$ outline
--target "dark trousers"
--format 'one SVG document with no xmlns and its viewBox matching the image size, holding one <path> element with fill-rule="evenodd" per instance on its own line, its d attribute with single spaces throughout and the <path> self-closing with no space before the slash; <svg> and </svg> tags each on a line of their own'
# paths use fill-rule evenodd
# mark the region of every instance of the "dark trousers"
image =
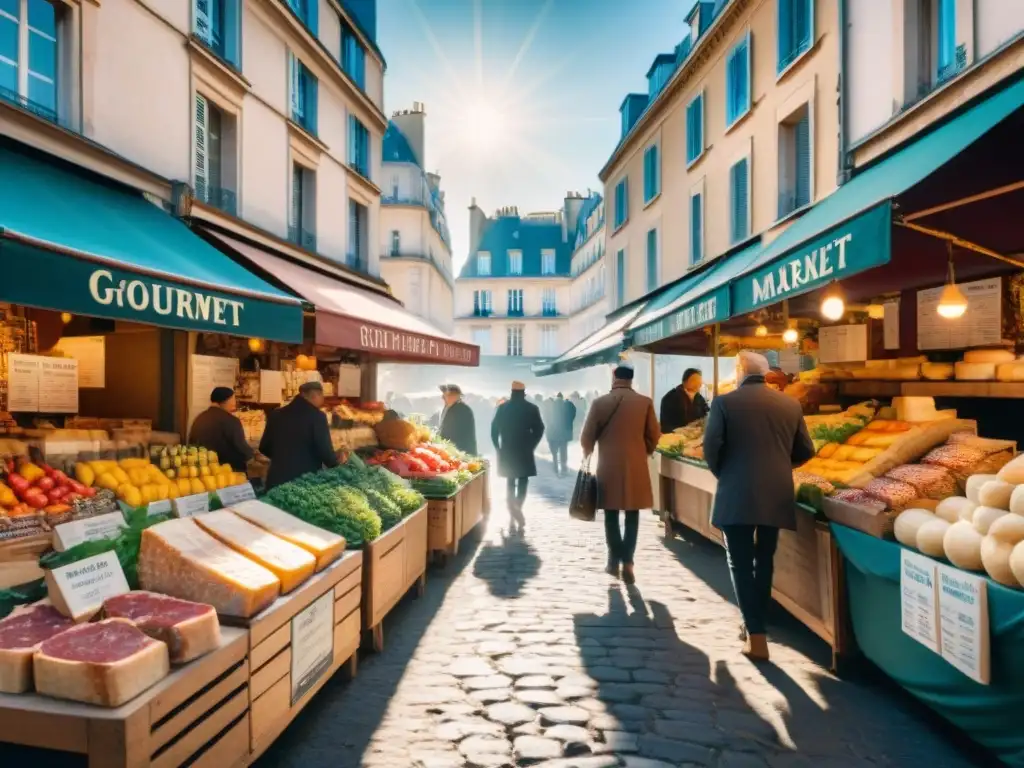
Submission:
<svg viewBox="0 0 1024 768">
<path fill-rule="evenodd" d="M 564 474 L 567 468 L 567 451 L 568 445 L 567 441 L 556 440 L 554 441 L 549 440 L 549 447 L 552 455 L 552 459 L 555 473 L 559 475 Z"/>
<path fill-rule="evenodd" d="M 628 510 L 624 512 L 625 522 L 625 534 L 623 535 L 620 530 L 618 510 L 605 510 L 604 517 L 606 541 L 610 561 L 617 564 L 633 565 L 638 535 L 639 512 L 635 510 Z"/>
<path fill-rule="evenodd" d="M 520 478 L 507 478 L 507 501 L 510 513 L 514 521 L 521 522 L 525 520 L 522 511 L 527 493 L 529 482 L 529 477 L 522 477 Z"/>
<path fill-rule="evenodd" d="M 728 565 L 736 597 L 748 634 L 764 634 L 767 611 L 771 597 L 774 557 L 778 541 L 779 529 L 774 527 L 745 525 L 727 525 L 722 527 L 726 544 Z"/>
</svg>

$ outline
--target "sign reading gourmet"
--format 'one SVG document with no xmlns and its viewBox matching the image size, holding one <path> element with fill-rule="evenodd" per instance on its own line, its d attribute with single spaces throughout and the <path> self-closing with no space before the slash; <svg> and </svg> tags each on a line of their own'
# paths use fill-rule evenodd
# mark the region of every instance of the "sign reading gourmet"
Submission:
<svg viewBox="0 0 1024 768">
<path fill-rule="evenodd" d="M 318 311 L 316 315 L 316 339 L 317 343 L 344 349 L 367 352 L 381 358 L 471 366 L 479 365 L 479 347 L 440 337 L 435 337 L 376 324 L 328 312 Z"/>
<path fill-rule="evenodd" d="M 729 319 L 729 297 L 728 286 L 721 286 L 712 293 L 697 300 L 686 304 L 665 316 L 634 331 L 633 343 L 638 346 L 644 346 L 681 333 L 700 328 Z"/>
<path fill-rule="evenodd" d="M 829 283 L 886 263 L 890 260 L 891 238 L 890 204 L 884 203 L 792 250 L 780 259 L 775 258 L 771 244 L 762 253 L 771 264 L 738 278 L 734 285 L 733 291 L 734 314 L 745 313 L 801 295 Z"/>
</svg>

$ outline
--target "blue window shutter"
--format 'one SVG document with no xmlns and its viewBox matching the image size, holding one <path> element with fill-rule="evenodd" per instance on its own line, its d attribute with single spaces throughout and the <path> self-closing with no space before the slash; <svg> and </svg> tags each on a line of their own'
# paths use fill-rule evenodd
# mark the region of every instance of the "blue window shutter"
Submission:
<svg viewBox="0 0 1024 768">
<path fill-rule="evenodd" d="M 657 288 L 658 283 L 658 279 L 657 229 L 650 229 L 647 235 L 647 291 L 650 292 Z"/>
<path fill-rule="evenodd" d="M 623 222 L 627 221 L 629 217 L 628 181 L 628 178 L 623 180 Z"/>
<path fill-rule="evenodd" d="M 780 72 L 789 62 L 793 46 L 791 30 L 792 0 L 778 0 L 777 36 L 778 54 L 777 68 Z"/>
<path fill-rule="evenodd" d="M 297 121 L 300 113 L 299 98 L 299 80 L 298 63 L 293 53 L 288 51 L 288 67 L 290 96 L 291 118 Z"/>
<path fill-rule="evenodd" d="M 731 202 L 732 232 L 732 243 L 740 242 L 749 236 L 749 228 L 748 224 L 749 218 L 749 173 L 747 160 L 743 159 L 732 166 L 730 170 Z"/>
<path fill-rule="evenodd" d="M 691 196 L 691 263 L 694 264 L 701 262 L 703 256 L 702 241 L 702 199 L 701 194 L 695 194 Z"/>
<path fill-rule="evenodd" d="M 795 207 L 799 208 L 811 203 L 811 174 L 812 170 L 811 155 L 811 145 L 809 129 L 809 114 L 805 114 L 795 126 L 794 135 L 794 145 L 796 161 Z"/>
<path fill-rule="evenodd" d="M 318 81 L 312 74 L 307 72 L 306 75 L 306 120 L 304 126 L 314 134 L 318 134 Z"/>
<path fill-rule="evenodd" d="M 937 40 L 937 79 L 942 80 L 955 73 L 956 25 L 956 0 L 940 0 L 937 15 L 938 19 Z"/>
<path fill-rule="evenodd" d="M 793 54 L 799 53 L 805 50 L 810 46 L 811 40 L 811 4 L 814 0 L 793 0 L 794 4 L 794 29 Z"/>
<path fill-rule="evenodd" d="M 617 252 L 616 259 L 616 299 L 620 307 L 625 303 L 625 251 L 621 249 Z"/>
<path fill-rule="evenodd" d="M 315 37 L 318 33 L 319 0 L 306 0 L 307 10 L 307 17 L 305 20 L 308 28 Z"/>
<path fill-rule="evenodd" d="M 696 130 L 694 117 L 695 111 L 695 102 L 691 102 L 686 111 L 686 133 L 687 161 L 690 162 L 696 157 L 695 148 L 695 134 Z"/>
<path fill-rule="evenodd" d="M 652 177 L 653 193 L 652 197 L 660 193 L 660 163 L 658 146 L 656 145 L 651 148 L 652 154 Z"/>
</svg>

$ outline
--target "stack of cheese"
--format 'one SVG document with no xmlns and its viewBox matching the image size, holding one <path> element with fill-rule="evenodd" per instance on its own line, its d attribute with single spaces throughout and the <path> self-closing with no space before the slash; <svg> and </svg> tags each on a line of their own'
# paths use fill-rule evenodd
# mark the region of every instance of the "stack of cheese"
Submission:
<svg viewBox="0 0 1024 768">
<path fill-rule="evenodd" d="M 897 540 L 930 556 L 946 558 L 955 565 L 966 570 L 984 571 L 996 581 L 1007 586 L 1024 587 L 1024 454 L 1006 464 L 996 475 L 972 475 L 966 482 L 966 496 L 951 497 L 938 502 L 932 510 L 920 508 L 907 509 L 896 518 L 894 529 Z"/>
<path fill-rule="evenodd" d="M 860 379 L 891 380 L 899 381 L 904 380 L 918 380 L 921 376 L 921 365 L 927 362 L 927 358 L 923 356 L 891 359 L 873 360 L 866 361 L 863 366 L 852 370 L 852 377 Z"/>
<path fill-rule="evenodd" d="M 1006 349 L 978 349 L 965 352 L 963 361 L 956 363 L 954 367 L 956 379 L 970 381 L 1024 381 L 1024 361 L 1019 360 L 1014 353 Z"/>
<path fill-rule="evenodd" d="M 252 501 L 194 518 L 169 520 L 143 531 L 138 570 L 143 589 L 212 605 L 220 615 L 249 619 L 270 605 L 279 595 L 291 592 L 314 574 L 341 556 L 346 542 L 342 537 L 311 525 L 262 502 Z"/>
<path fill-rule="evenodd" d="M 821 448 L 816 456 L 799 469 L 804 472 L 816 475 L 830 481 L 848 484 L 856 477 L 862 473 L 866 464 L 873 460 L 894 444 L 898 442 L 901 436 L 912 428 L 911 423 L 894 420 L 881 420 L 877 419 L 868 423 L 865 427 L 848 438 L 844 444 L 828 443 Z"/>
</svg>

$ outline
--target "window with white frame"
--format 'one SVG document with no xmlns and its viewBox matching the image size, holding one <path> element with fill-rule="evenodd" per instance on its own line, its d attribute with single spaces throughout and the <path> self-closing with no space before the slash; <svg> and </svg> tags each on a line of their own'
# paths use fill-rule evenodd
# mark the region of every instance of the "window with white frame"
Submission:
<svg viewBox="0 0 1024 768">
<path fill-rule="evenodd" d="M 193 182 L 196 199 L 237 216 L 236 181 L 236 123 L 234 117 L 220 110 L 214 103 L 201 93 L 196 93 L 194 129 Z"/>
<path fill-rule="evenodd" d="M 622 307 L 625 303 L 626 281 L 626 254 L 624 249 L 619 249 L 616 255 L 616 299 L 617 306 Z"/>
<path fill-rule="evenodd" d="M 354 200 L 349 200 L 349 242 L 347 254 L 347 264 L 357 270 L 365 271 L 368 263 L 368 242 L 369 228 L 367 207 Z"/>
<path fill-rule="evenodd" d="M 693 163 L 704 154 L 705 146 L 703 130 L 704 126 L 704 108 L 703 91 L 694 97 L 686 107 L 686 164 Z"/>
<path fill-rule="evenodd" d="M 778 125 L 778 217 L 782 218 L 799 209 L 810 204 L 812 200 L 812 170 L 813 166 L 811 130 L 810 104 L 806 102 Z"/>
<path fill-rule="evenodd" d="M 508 274 L 513 275 L 521 275 L 523 270 L 523 263 L 522 252 L 517 250 L 510 250 L 508 253 Z"/>
<path fill-rule="evenodd" d="M 391 237 L 390 256 L 398 256 L 401 251 L 401 235 L 399 230 L 392 230 Z"/>
<path fill-rule="evenodd" d="M 748 238 L 751 232 L 750 192 L 750 164 L 749 157 L 743 157 L 731 166 L 729 174 L 730 192 L 730 239 L 733 244 L 740 242 Z"/>
<path fill-rule="evenodd" d="M 289 51 L 288 56 L 289 67 L 291 119 L 306 130 L 315 135 L 318 130 L 318 80 L 299 58 Z"/>
<path fill-rule="evenodd" d="M 557 315 L 556 289 L 552 288 L 544 288 L 542 292 L 542 313 L 547 316 L 552 316 Z"/>
<path fill-rule="evenodd" d="M 59 6 L 43 0 L 0 0 L 0 99 L 12 101 L 28 108 L 51 120 L 57 120 L 59 109 L 58 86 L 59 38 L 61 34 L 61 15 Z"/>
<path fill-rule="evenodd" d="M 658 234 L 657 228 L 653 228 L 648 231 L 646 241 L 646 288 L 647 292 L 655 291 L 659 284 Z"/>
<path fill-rule="evenodd" d="M 813 42 L 814 18 L 814 0 L 777 0 L 777 18 L 778 26 L 777 43 L 778 47 L 777 70 L 780 74 L 805 52 L 810 49 Z"/>
<path fill-rule="evenodd" d="M 194 0 L 193 30 L 195 37 L 220 58 L 230 64 L 237 70 L 241 70 L 240 0 Z"/>
<path fill-rule="evenodd" d="M 549 275 L 554 275 L 556 270 L 556 254 L 552 251 L 543 251 L 542 255 L 541 274 L 546 276 Z"/>
<path fill-rule="evenodd" d="M 492 299 L 492 292 L 489 290 L 475 290 L 473 293 L 473 302 L 474 300 L 473 315 L 484 317 L 491 315 L 493 310 Z"/>
<path fill-rule="evenodd" d="M 614 228 L 617 229 L 625 224 L 629 217 L 628 196 L 628 178 L 624 178 L 617 183 L 614 192 Z"/>
<path fill-rule="evenodd" d="M 656 143 L 651 145 L 645 150 L 643 158 L 644 193 L 644 203 L 649 202 L 660 194 L 660 176 L 659 145 Z"/>
<path fill-rule="evenodd" d="M 315 198 L 316 188 L 315 171 L 293 162 L 292 172 L 291 195 L 291 206 L 289 222 L 289 241 L 303 248 L 312 251 L 316 251 L 315 220 Z"/>
<path fill-rule="evenodd" d="M 507 313 L 511 316 L 518 316 L 523 314 L 523 289 L 509 289 L 507 292 Z"/>
<path fill-rule="evenodd" d="M 705 247 L 704 228 L 704 209 L 703 184 L 691 190 L 690 203 L 690 240 L 691 266 L 700 263 L 704 258 Z"/>
<path fill-rule="evenodd" d="M 726 127 L 731 126 L 749 111 L 751 104 L 751 50 L 750 46 L 751 36 L 749 31 L 734 47 L 729 54 L 726 66 Z"/>
<path fill-rule="evenodd" d="M 477 275 L 486 277 L 491 275 L 491 255 L 487 252 L 479 252 L 477 256 Z"/>
<path fill-rule="evenodd" d="M 492 332 L 490 326 L 473 326 L 471 329 L 471 339 L 473 344 L 479 346 L 481 355 L 491 354 L 491 340 Z"/>
<path fill-rule="evenodd" d="M 559 352 L 558 345 L 559 327 L 556 325 L 540 325 L 540 356 L 549 357 L 557 356 Z"/>
<path fill-rule="evenodd" d="M 520 325 L 512 325 L 506 327 L 506 356 L 518 357 L 523 355 L 523 344 L 524 326 Z"/>
</svg>

